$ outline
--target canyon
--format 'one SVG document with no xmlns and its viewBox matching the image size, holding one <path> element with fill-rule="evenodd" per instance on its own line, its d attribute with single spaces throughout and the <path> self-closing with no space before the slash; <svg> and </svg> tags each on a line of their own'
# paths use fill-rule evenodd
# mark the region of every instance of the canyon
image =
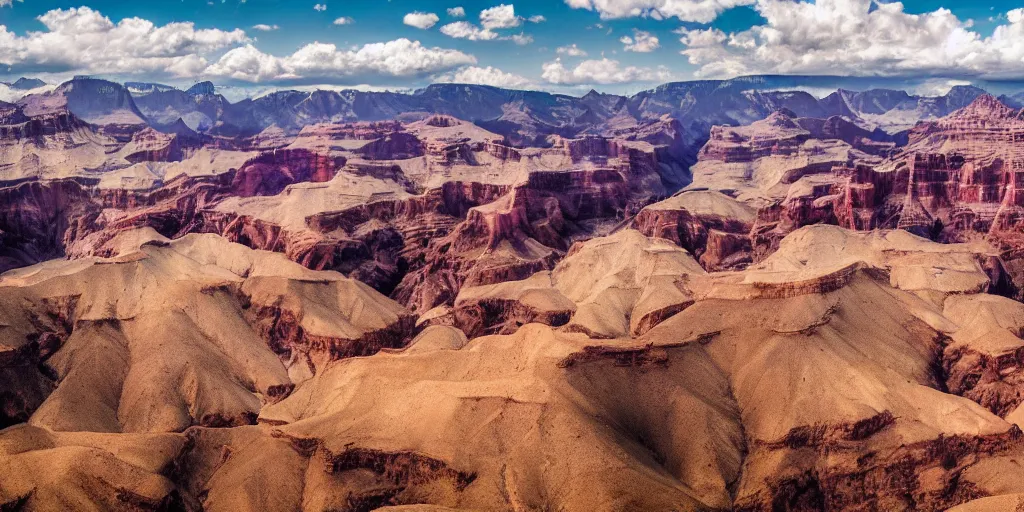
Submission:
<svg viewBox="0 0 1024 512">
<path fill-rule="evenodd" d="M 208 82 L 190 88 L 80 78 L 0 107 L 0 507 L 6 510 L 871 510 L 1017 510 L 1024 498 L 1024 181 L 1024 109 L 974 87 L 958 86 L 942 97 L 915 97 L 902 91 L 840 89 L 821 97 L 744 80 L 675 83 L 628 97 L 593 92 L 581 97 L 442 83 L 411 94 L 289 90 L 231 104 Z"/>
</svg>

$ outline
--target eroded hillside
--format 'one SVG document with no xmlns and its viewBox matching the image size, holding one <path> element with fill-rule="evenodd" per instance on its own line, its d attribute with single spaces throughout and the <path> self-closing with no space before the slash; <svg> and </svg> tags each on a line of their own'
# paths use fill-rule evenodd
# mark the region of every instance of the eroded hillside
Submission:
<svg viewBox="0 0 1024 512">
<path fill-rule="evenodd" d="M 163 86 L 80 79 L 0 108 L 0 383 L 0 510 L 517 510 L 1016 510 L 1024 500 L 1024 277 L 1019 194 L 1022 112 L 968 87 L 928 100 L 892 91 L 837 92 L 819 100 L 805 93 L 743 89 L 742 81 L 671 84 L 629 98 L 592 93 L 581 98 L 476 87 L 471 105 L 447 86 L 412 93 L 276 93 L 264 100 L 230 104 L 206 83 L 185 91 Z"/>
</svg>

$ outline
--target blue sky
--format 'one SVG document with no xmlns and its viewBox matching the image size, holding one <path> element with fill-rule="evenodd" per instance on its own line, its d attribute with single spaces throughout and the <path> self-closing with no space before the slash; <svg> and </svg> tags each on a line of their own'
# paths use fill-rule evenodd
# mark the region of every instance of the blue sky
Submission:
<svg viewBox="0 0 1024 512">
<path fill-rule="evenodd" d="M 129 2 L 109 0 L 0 0 L 0 26 L 0 62 L 8 65 L 7 75 L 36 74 L 54 82 L 78 73 L 183 85 L 203 79 L 248 88 L 326 85 L 403 89 L 438 81 L 465 81 L 569 92 L 595 88 L 611 92 L 635 92 L 661 82 L 763 73 L 910 76 L 949 80 L 1024 77 L 1024 26 L 1024 12 L 1008 0 L 989 2 L 913 0 L 901 4 L 854 0 L 569 0 L 524 1 L 394 0 L 387 1 L 159 0 Z M 402 23 L 408 13 L 426 13 L 428 21 L 417 27 Z M 121 26 L 126 18 L 146 19 L 151 25 Z M 490 30 L 480 13 L 502 6 L 492 18 Z M 448 12 L 460 6 L 466 14 L 460 18 Z"/>
</svg>

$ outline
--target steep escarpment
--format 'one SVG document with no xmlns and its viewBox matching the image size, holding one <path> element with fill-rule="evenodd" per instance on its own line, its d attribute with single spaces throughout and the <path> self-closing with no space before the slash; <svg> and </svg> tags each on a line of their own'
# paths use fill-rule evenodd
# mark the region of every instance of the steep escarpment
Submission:
<svg viewBox="0 0 1024 512">
<path fill-rule="evenodd" d="M 1017 277 L 1020 255 L 1014 249 L 1022 212 L 1014 171 L 1021 158 L 1015 134 L 1021 130 L 1018 112 L 983 94 L 972 103 L 940 119 L 922 123 L 909 132 L 905 147 L 901 138 L 863 129 L 842 119 L 801 118 L 782 110 L 746 127 L 715 127 L 693 170 L 694 182 L 673 198 L 649 207 L 638 215 L 635 224 L 647 234 L 668 237 L 697 255 L 710 270 L 760 261 L 775 251 L 785 235 L 805 225 L 825 223 L 858 230 L 901 229 L 939 241 L 963 241 L 985 236 L 1004 249 L 1002 265 Z M 701 206 L 693 204 L 700 193 L 736 210 L 727 215 L 700 215 Z M 1007 294 L 1019 287 L 1019 276 L 1006 286 Z M 739 209 L 753 212 L 753 217 L 735 212 Z"/>
<path fill-rule="evenodd" d="M 668 239 L 694 254 L 706 268 L 716 270 L 742 266 L 751 263 L 751 247 L 748 236 L 754 224 L 756 213 L 754 209 L 717 191 L 688 191 L 649 206 L 639 212 L 634 221 L 636 228 L 645 235 Z"/>
<path fill-rule="evenodd" d="M 470 335 L 482 333 L 512 333 L 522 325 L 533 322 L 562 327 L 567 331 L 584 333 L 593 338 L 614 338 L 642 334 L 665 319 L 692 304 L 705 274 L 688 253 L 663 240 L 645 237 L 635 230 L 624 230 L 613 235 L 575 244 L 551 271 L 543 271 L 521 280 L 506 279 L 495 284 L 474 283 L 461 289 L 454 303 L 453 322 Z"/>
<path fill-rule="evenodd" d="M 461 289 L 452 317 L 462 328 L 432 325 L 413 339 L 409 314 L 397 304 L 336 273 L 309 271 L 275 254 L 253 251 L 211 235 L 190 235 L 173 242 L 142 234 L 124 242 L 151 239 L 139 252 L 109 260 L 53 262 L 4 275 L 0 285 L 19 297 L 2 302 L 9 344 L 28 333 L 40 333 L 31 349 L 53 388 L 24 423 L 0 431 L 2 502 L 44 508 L 70 496 L 116 509 L 144 506 L 211 510 L 320 507 L 354 510 L 408 506 L 446 510 L 558 506 L 566 510 L 649 509 L 823 510 L 862 507 L 890 510 L 938 510 L 1008 500 L 1021 492 L 1019 462 L 1024 455 L 1014 358 L 1019 345 L 1020 304 L 984 292 L 991 287 L 984 244 L 938 244 L 902 231 L 858 233 L 831 226 L 804 227 L 786 237 L 775 254 L 741 272 L 708 273 L 676 244 L 628 229 L 574 245 L 554 268 L 517 281 Z M 139 380 L 134 376 L 153 365 L 185 380 L 162 377 Z M 138 287 L 161 296 L 160 310 L 133 293 Z M 47 305 L 41 323 L 20 312 Z M 116 355 L 121 372 L 98 370 Z M 110 294 L 77 283 L 109 283 Z M 30 381 L 18 376 L 18 390 L 30 390 Z"/>
<path fill-rule="evenodd" d="M 671 84 L 627 98 L 593 92 L 581 98 L 467 85 L 433 86 L 413 94 L 281 91 L 231 105 L 207 82 L 185 92 L 156 84 L 129 85 L 147 123 L 126 122 L 134 108 L 117 87 L 83 79 L 16 105 L 0 104 L 0 271 L 0 315 L 0 509 L 313 510 L 1012 510 L 1024 495 L 1024 309 L 1018 301 L 1024 258 L 1017 190 L 1019 111 L 986 97 L 961 88 L 934 102 L 893 91 L 838 92 L 820 100 L 805 93 L 772 91 L 756 78 Z M 892 128 L 919 117 L 936 117 L 901 134 Z"/>
<path fill-rule="evenodd" d="M 295 137 L 283 133 L 272 143 L 262 135 L 234 145 L 234 149 L 208 149 L 208 142 L 222 147 L 223 140 L 201 136 L 182 125 L 176 130 L 142 130 L 116 152 L 128 167 L 105 173 L 98 183 L 80 180 L 82 212 L 74 215 L 75 230 L 63 229 L 60 246 L 47 254 L 67 253 L 73 257 L 116 254 L 109 242 L 126 230 L 149 226 L 170 239 L 193 233 L 216 233 L 254 248 L 280 252 L 310 268 L 339 270 L 423 310 L 452 302 L 465 277 L 448 278 L 440 285 L 430 269 L 444 268 L 451 276 L 466 270 L 470 284 L 497 282 L 508 277 L 524 277 L 552 265 L 576 237 L 602 232 L 665 193 L 666 167 L 650 143 L 593 136 L 577 139 L 561 139 L 551 148 L 515 149 L 503 144 L 500 137 L 453 117 L 436 116 L 412 123 L 363 123 L 307 126 Z M 536 247 L 515 247 L 528 238 Z M 452 255 L 444 247 L 456 247 Z"/>
<path fill-rule="evenodd" d="M 410 338 L 413 318 L 400 307 L 363 284 L 332 273 L 314 273 L 276 254 L 251 250 L 213 235 L 190 235 L 170 243 L 152 231 L 123 239 L 122 255 L 110 260 L 92 258 L 42 264 L 5 274 L 0 282 L 4 292 L 3 311 L 6 328 L 3 343 L 4 371 L 27 374 L 38 370 L 41 389 L 51 388 L 43 403 L 32 403 L 32 386 L 16 394 L 23 406 L 4 413 L 9 420 L 29 412 L 28 422 L 57 431 L 128 432 L 174 432 L 195 425 L 220 427 L 253 423 L 262 402 L 278 400 L 329 361 L 401 346 Z"/>
<path fill-rule="evenodd" d="M 0 188 L 0 270 L 7 270 L 62 256 L 67 246 L 77 235 L 79 219 L 96 213 L 100 208 L 93 202 L 91 194 L 78 182 L 73 180 L 60 180 L 46 183 L 31 181 Z"/>
<path fill-rule="evenodd" d="M 642 201 L 629 191 L 630 183 L 622 173 L 608 169 L 590 171 L 534 172 L 498 200 L 469 209 L 464 221 L 455 226 L 447 236 L 430 242 L 423 266 L 408 275 L 396 291 L 395 298 L 416 311 L 423 312 L 439 306 L 451 306 L 461 287 L 491 284 L 525 278 L 540 270 L 551 269 L 554 264 L 569 248 L 568 241 L 611 229 Z"/>
</svg>

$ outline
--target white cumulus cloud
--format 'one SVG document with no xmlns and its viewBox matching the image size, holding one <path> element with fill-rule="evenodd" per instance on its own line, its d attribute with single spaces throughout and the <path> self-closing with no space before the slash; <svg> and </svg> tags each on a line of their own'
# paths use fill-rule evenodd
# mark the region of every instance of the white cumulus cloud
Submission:
<svg viewBox="0 0 1024 512">
<path fill-rule="evenodd" d="M 251 28 L 258 31 L 274 31 L 279 29 L 279 26 L 275 24 L 274 25 L 262 24 L 257 24 Z"/>
<path fill-rule="evenodd" d="M 630 52 L 646 53 L 651 52 L 660 47 L 659 38 L 648 32 L 634 29 L 634 34 L 632 38 L 628 36 L 623 36 L 619 41 L 624 44 L 624 50 Z"/>
<path fill-rule="evenodd" d="M 447 8 L 447 14 L 451 17 L 460 18 L 465 17 L 466 13 L 463 7 L 459 6 L 460 7 Z"/>
<path fill-rule="evenodd" d="M 205 74 L 250 82 L 261 82 L 316 79 L 320 78 L 358 80 L 375 77 L 422 77 L 477 63 L 475 57 L 456 50 L 424 47 L 420 42 L 402 38 L 390 42 L 368 44 L 355 49 L 343 50 L 329 43 L 311 43 L 301 48 L 292 55 L 280 57 L 263 53 L 251 44 L 230 50 L 205 70 Z"/>
<path fill-rule="evenodd" d="M 322 12 L 327 10 L 327 6 L 324 4 L 319 4 L 319 3 L 314 5 L 313 9 L 319 12 Z"/>
<path fill-rule="evenodd" d="M 588 55 L 587 52 L 581 49 L 574 43 L 574 44 L 567 46 L 560 47 L 556 50 L 558 54 L 566 55 L 572 57 L 584 57 Z"/>
<path fill-rule="evenodd" d="M 528 34 L 521 33 L 511 35 L 508 39 L 512 41 L 516 44 L 522 46 L 534 43 L 534 38 Z"/>
<path fill-rule="evenodd" d="M 486 29 L 492 30 L 518 27 L 522 22 L 522 18 L 516 15 L 512 4 L 502 4 L 497 6 L 483 10 L 480 14 L 481 25 Z"/>
<path fill-rule="evenodd" d="M 243 30 L 196 29 L 192 22 L 176 22 L 158 26 L 150 21 L 136 17 L 126 18 L 116 23 L 89 7 L 65 9 L 55 9 L 37 17 L 47 30 L 27 32 L 23 37 L 9 31 L 6 26 L 0 26 L 0 63 L 32 69 L 43 69 L 48 71 L 116 74 L 145 73 L 178 76 L 192 76 L 207 66 L 205 54 L 250 41 Z"/>
<path fill-rule="evenodd" d="M 334 25 L 348 25 L 354 23 L 354 19 L 350 17 L 343 16 L 343 17 L 336 18 L 333 22 Z"/>
<path fill-rule="evenodd" d="M 721 13 L 734 7 L 753 4 L 756 0 L 564 0 L 567 5 L 573 8 L 591 10 L 599 13 L 602 19 L 610 19 L 632 17 L 649 17 L 657 19 L 664 19 L 674 17 L 686 22 L 708 23 L 712 21 Z"/>
<path fill-rule="evenodd" d="M 481 40 L 492 40 L 499 37 L 498 33 L 487 29 L 483 29 L 471 23 L 464 21 L 459 21 L 444 25 L 440 28 L 440 32 L 450 37 L 460 39 L 466 39 L 474 41 Z"/>
<path fill-rule="evenodd" d="M 550 84 L 561 85 L 616 84 L 639 82 L 664 82 L 672 79 L 672 74 L 667 68 L 661 67 L 657 68 L 637 67 L 632 66 L 622 67 L 618 61 L 605 58 L 581 61 L 575 68 L 566 68 L 560 59 L 545 63 L 542 67 L 542 78 Z"/>
<path fill-rule="evenodd" d="M 908 14 L 900 2 L 874 3 L 870 0 L 819 0 L 815 2 L 784 0 L 759 0 L 755 8 L 765 19 L 765 23 L 743 31 L 728 33 L 712 28 L 679 31 L 685 49 L 680 52 L 699 68 L 698 77 L 723 77 L 759 73 L 878 75 L 901 76 L 921 75 L 972 76 L 991 78 L 1024 76 L 1024 10 L 1016 9 L 1007 13 L 1007 23 L 996 27 L 990 36 L 984 37 L 971 29 L 973 25 L 969 20 L 961 20 L 946 8 L 921 14 Z"/>
<path fill-rule="evenodd" d="M 439 20 L 438 15 L 433 13 L 417 12 L 413 12 L 405 15 L 403 19 L 403 24 L 426 30 L 434 26 Z"/>
<path fill-rule="evenodd" d="M 534 40 L 531 35 L 523 33 L 508 35 L 503 35 L 496 30 L 520 27 L 525 19 L 515 14 L 514 6 L 510 4 L 503 4 L 480 11 L 480 26 L 466 21 L 459 21 L 446 24 L 440 28 L 441 33 L 450 37 L 474 41 L 491 40 L 498 40 L 511 41 L 519 45 L 531 44 Z M 530 21 L 538 23 L 546 20 L 543 16 L 531 16 Z"/>
<path fill-rule="evenodd" d="M 490 66 L 484 67 L 471 66 L 460 69 L 454 73 L 440 76 L 436 80 L 442 82 L 485 85 L 509 88 L 519 88 L 529 86 L 532 82 L 528 79 L 519 75 L 505 72 L 497 68 Z"/>
</svg>

